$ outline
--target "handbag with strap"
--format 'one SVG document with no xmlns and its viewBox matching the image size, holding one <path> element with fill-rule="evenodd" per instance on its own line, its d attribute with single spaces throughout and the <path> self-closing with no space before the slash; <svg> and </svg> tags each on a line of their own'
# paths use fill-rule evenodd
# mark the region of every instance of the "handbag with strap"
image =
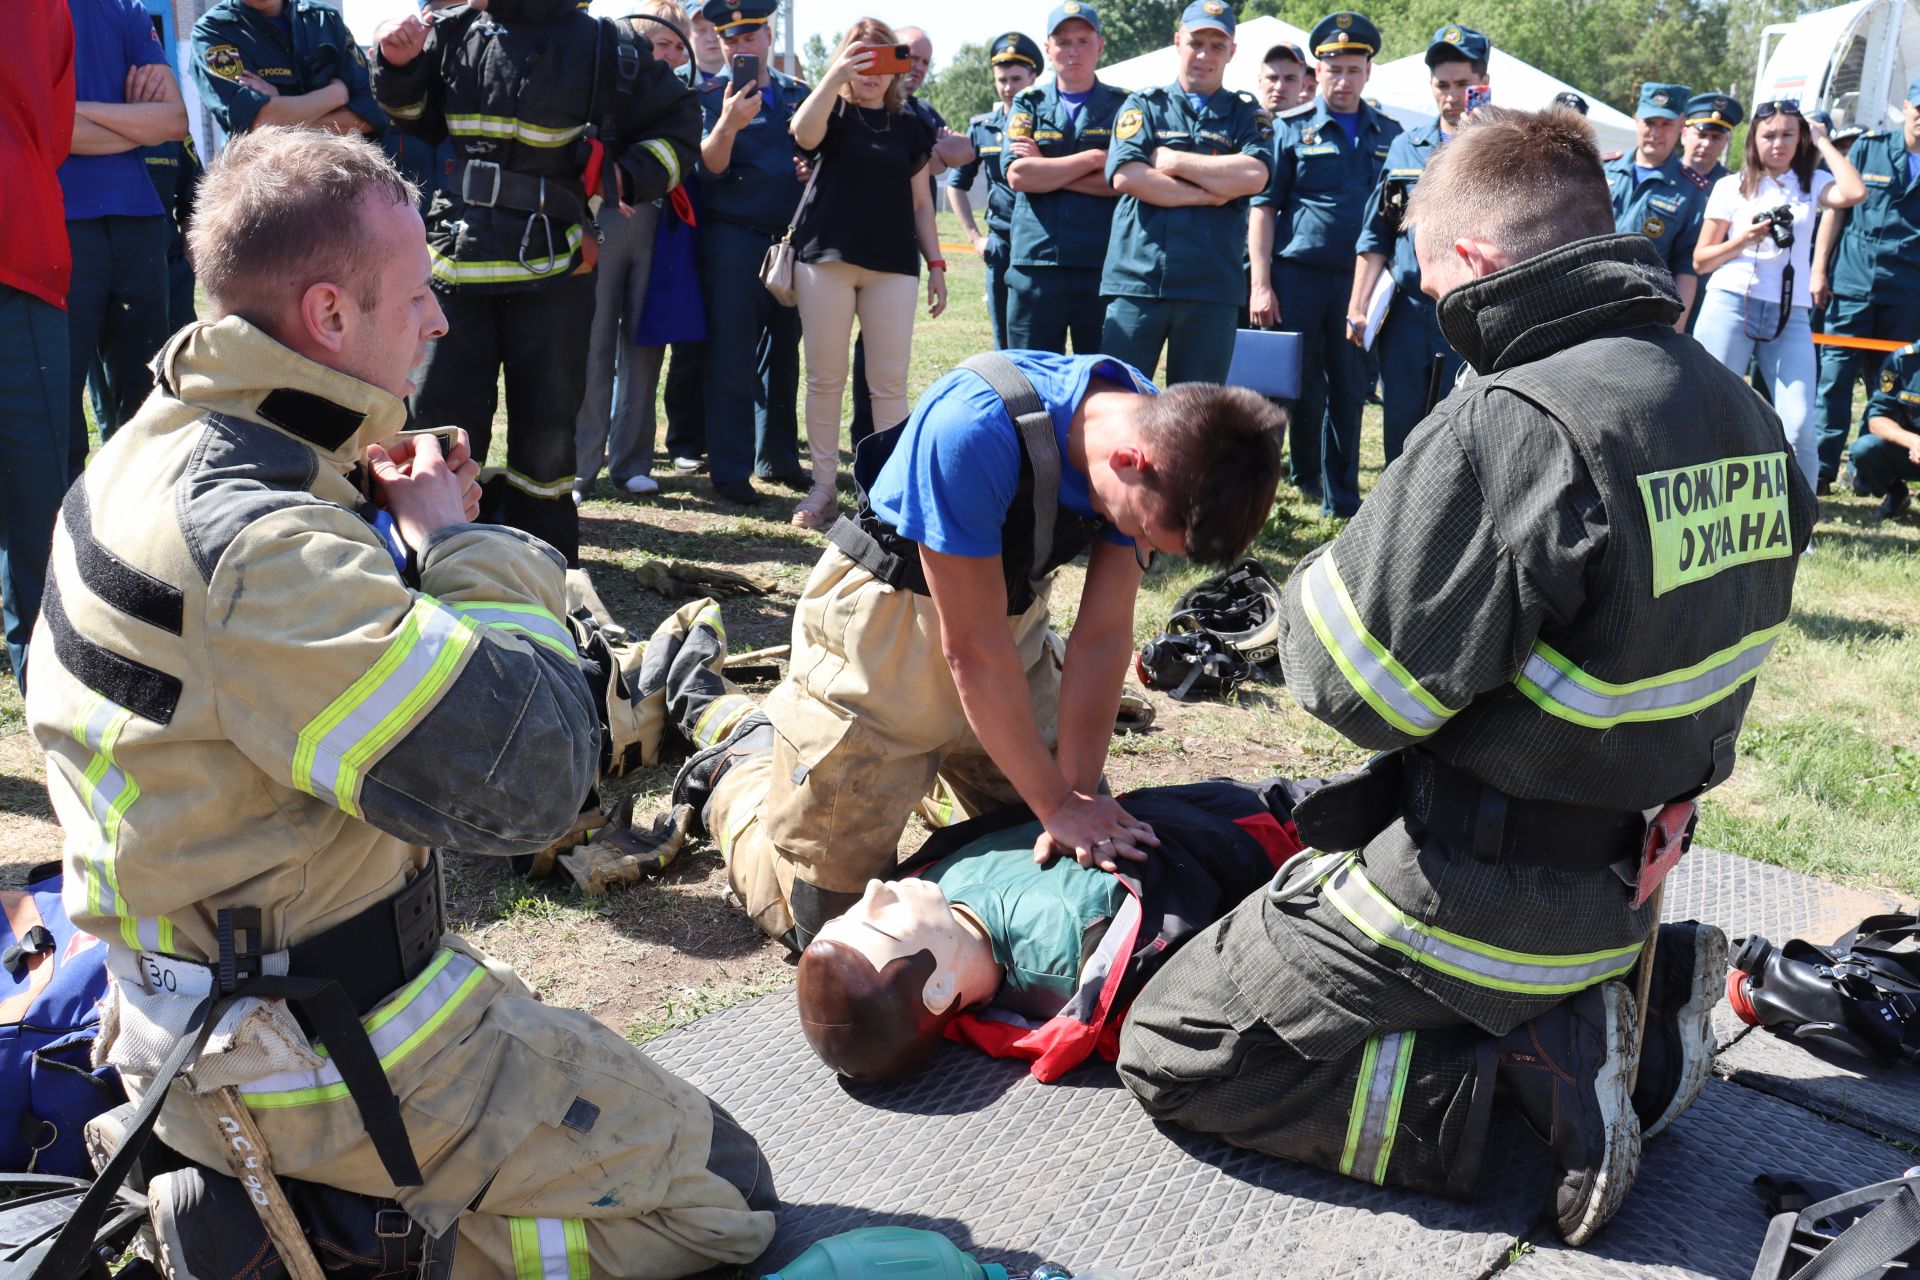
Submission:
<svg viewBox="0 0 1920 1280">
<path fill-rule="evenodd" d="M 788 228 L 782 238 L 769 247 L 763 259 L 759 275 L 761 281 L 777 302 L 784 306 L 796 306 L 795 268 L 797 255 L 793 242 L 798 225 L 811 200 L 822 166 L 823 156 L 817 155 L 812 163 L 807 184 Z"/>
</svg>

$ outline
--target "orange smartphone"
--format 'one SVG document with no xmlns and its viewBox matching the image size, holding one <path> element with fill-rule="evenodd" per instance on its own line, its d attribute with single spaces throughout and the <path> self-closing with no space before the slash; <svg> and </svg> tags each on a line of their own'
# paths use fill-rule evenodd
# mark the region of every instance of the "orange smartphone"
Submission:
<svg viewBox="0 0 1920 1280">
<path fill-rule="evenodd" d="M 875 50 L 868 74 L 879 75 L 908 74 L 912 69 L 911 51 L 908 45 L 900 44 Z"/>
</svg>

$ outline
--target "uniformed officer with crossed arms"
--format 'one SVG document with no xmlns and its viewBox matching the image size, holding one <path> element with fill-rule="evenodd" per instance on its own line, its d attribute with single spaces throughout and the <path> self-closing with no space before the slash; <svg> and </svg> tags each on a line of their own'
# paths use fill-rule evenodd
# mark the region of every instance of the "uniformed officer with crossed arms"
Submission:
<svg viewBox="0 0 1920 1280">
<path fill-rule="evenodd" d="M 989 61 L 1000 106 L 969 119 L 966 140 L 973 158 L 951 170 L 947 179 L 949 204 L 986 267 L 988 311 L 996 350 L 1007 347 L 1007 269 L 1012 216 L 1015 197 L 1005 175 L 1008 111 L 1015 96 L 1030 86 L 1040 70 L 1042 56 L 1039 47 L 1025 35 L 1013 31 L 1000 37 L 990 48 Z M 983 171 L 987 182 L 986 232 L 979 231 L 968 192 Z"/>
<path fill-rule="evenodd" d="M 1701 229 L 1706 195 L 1684 175 L 1676 145 L 1680 129 L 1681 111 L 1693 95 L 1687 85 L 1647 82 L 1641 86 L 1636 118 L 1636 144 L 1634 149 L 1603 166 L 1610 186 L 1617 232 L 1646 235 L 1674 278 L 1683 308 L 1675 327 L 1683 330 L 1700 286 L 1693 263 L 1693 251 Z"/>
<path fill-rule="evenodd" d="M 1491 42 L 1481 33 L 1454 23 L 1437 29 L 1425 56 L 1438 117 L 1432 124 L 1394 138 L 1358 244 L 1353 283 L 1348 306 L 1348 336 L 1355 345 L 1364 347 L 1368 307 L 1382 271 L 1391 267 L 1395 290 L 1373 343 L 1380 365 L 1386 461 L 1390 463 L 1400 455 L 1409 432 L 1427 411 L 1436 360 L 1440 362 L 1439 385 L 1442 394 L 1451 387 L 1463 363 L 1440 330 L 1435 303 L 1422 292 L 1420 272 L 1411 237 L 1401 215 L 1414 186 L 1438 147 L 1458 129 L 1467 108 L 1468 89 L 1487 84 Z"/>
<path fill-rule="evenodd" d="M 1222 78 L 1235 49 L 1235 17 L 1226 0 L 1194 0 L 1184 11 L 1174 42 L 1180 72 L 1176 84 L 1131 94 L 1118 115 L 1105 173 L 1121 196 L 1115 212 L 1101 288 L 1107 302 L 1102 348 L 1152 376 L 1165 346 L 1169 382 L 1225 382 L 1230 366 L 1241 292 L 1247 200 L 1268 187 L 1271 171 L 1272 120 L 1252 95 L 1223 89 Z"/>
<path fill-rule="evenodd" d="M 1064 0 L 1049 14 L 1046 53 L 1055 78 L 1016 97 L 1009 110 L 1006 175 L 1015 194 L 1007 284 L 1009 346 L 1065 353 L 1070 337 L 1075 354 L 1093 354 L 1101 347 L 1105 313 L 1100 282 L 1116 196 L 1104 173 L 1114 122 L 1127 94 L 1098 80 L 1095 71 L 1105 48 L 1097 9 L 1085 0 Z"/>
<path fill-rule="evenodd" d="M 337 8 L 312 0 L 219 0 L 193 26 L 193 79 L 219 126 L 230 136 L 263 124 L 308 125 L 345 133 L 377 133 L 388 125 L 388 116 L 374 98 L 368 62 Z"/>
<path fill-rule="evenodd" d="M 1319 500 L 1325 513 L 1348 518 L 1358 509 L 1358 445 L 1367 378 L 1364 359 L 1345 337 L 1357 239 L 1391 144 L 1402 128 L 1360 98 L 1381 42 L 1377 27 L 1363 15 L 1344 10 L 1323 18 L 1310 33 L 1310 45 L 1319 62 L 1319 98 L 1313 110 L 1276 130 L 1274 173 L 1269 191 L 1254 197 L 1247 233 L 1251 323 L 1261 327 L 1281 327 L 1301 333 L 1304 382 L 1289 425 L 1290 477 L 1306 497 Z M 1286 228 L 1286 240 L 1278 240 L 1275 225 Z"/>
</svg>

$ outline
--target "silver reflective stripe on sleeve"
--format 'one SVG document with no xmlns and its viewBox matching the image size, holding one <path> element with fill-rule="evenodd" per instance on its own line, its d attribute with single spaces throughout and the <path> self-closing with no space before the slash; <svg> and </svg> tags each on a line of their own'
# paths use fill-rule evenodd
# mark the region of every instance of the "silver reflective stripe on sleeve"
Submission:
<svg viewBox="0 0 1920 1280">
<path fill-rule="evenodd" d="M 1430 694 L 1410 672 L 1366 629 L 1334 562 L 1331 549 L 1316 560 L 1302 577 L 1301 600 L 1309 621 L 1322 644 L 1350 686 L 1384 721 L 1405 734 L 1422 737 L 1432 734 L 1456 713 Z"/>
<path fill-rule="evenodd" d="M 1756 675 L 1784 627 L 1784 622 L 1756 632 L 1686 668 L 1625 684 L 1602 681 L 1542 641 L 1537 641 L 1514 682 L 1537 706 L 1557 717 L 1586 727 L 1603 729 L 1619 724 L 1673 719 L 1691 715 L 1724 699 Z"/>
</svg>

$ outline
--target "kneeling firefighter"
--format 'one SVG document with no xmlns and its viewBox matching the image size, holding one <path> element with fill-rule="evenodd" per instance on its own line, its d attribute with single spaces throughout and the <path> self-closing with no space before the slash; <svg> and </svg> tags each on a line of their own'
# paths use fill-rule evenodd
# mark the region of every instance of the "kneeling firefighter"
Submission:
<svg viewBox="0 0 1920 1280">
<path fill-rule="evenodd" d="M 1141 993 L 1122 1036 L 1120 1073 L 1151 1112 L 1192 1128 L 1373 1182 L 1466 1196 L 1478 1179 L 1497 1082 L 1556 1153 L 1553 1214 L 1564 1239 L 1583 1244 L 1613 1215 L 1633 1181 L 1643 1135 L 1664 1129 L 1701 1091 L 1711 1057 L 1707 1021 L 1725 969 L 1725 938 L 1696 924 L 1663 928 L 1638 1090 L 1635 997 L 1623 982 L 1656 921 L 1651 892 L 1685 847 L 1694 797 L 1728 777 L 1755 674 L 1784 624 L 1815 509 L 1773 412 L 1673 326 L 1682 309 L 1672 281 L 1641 237 L 1617 235 L 1590 128 L 1573 112 L 1477 112 L 1430 162 L 1409 207 L 1421 272 L 1448 340 L 1473 370 L 1428 419 L 1346 529 L 1300 564 L 1282 593 L 1280 655 L 1288 684 L 1308 711 L 1384 757 L 1296 806 L 1298 833 L 1313 848 L 1169 962 Z"/>
<path fill-rule="evenodd" d="M 99 1043 L 136 1098 L 163 1095 L 156 1134 L 194 1166 L 153 1179 L 150 1210 L 169 1277 L 250 1275 L 269 1249 L 246 1189 L 224 1175 L 227 1121 L 209 1122 L 206 1100 L 244 1107 L 321 1256 L 417 1258 L 424 1247 L 458 1276 L 677 1276 L 757 1256 L 774 1234 L 772 1177 L 754 1142 L 717 1106 L 585 1013 L 543 1005 L 513 972 L 444 930 L 438 847 L 505 857 L 539 853 L 573 824 L 601 767 L 601 716 L 566 625 L 562 557 L 522 531 L 474 522 L 477 468 L 458 433 L 446 457 L 432 434 L 397 438 L 421 347 L 448 330 L 434 297 L 416 193 L 371 142 L 268 127 L 232 141 L 204 180 L 189 248 L 218 319 L 183 328 L 157 358 L 158 390 L 69 492 L 59 524 L 27 715 L 48 757 L 49 790 L 66 834 L 67 899 L 76 923 L 107 943 L 112 980 Z"/>
<path fill-rule="evenodd" d="M 574 425 L 585 391 L 588 343 L 595 303 L 593 202 L 598 199 L 635 205 L 661 198 L 692 173 L 701 134 L 701 112 L 693 93 L 626 22 L 592 18 L 573 0 L 477 0 L 432 24 L 413 14 L 381 28 L 373 91 L 398 128 L 434 144 L 452 138 L 453 166 L 427 215 L 433 287 L 452 329 L 450 341 L 432 343 L 411 409 L 419 426 L 463 426 L 482 462 L 487 458 L 502 369 L 505 375 L 508 427 L 506 466 L 486 487 L 486 516 L 535 534 L 578 563 L 578 517 L 572 498 L 575 460 Z"/>
</svg>

